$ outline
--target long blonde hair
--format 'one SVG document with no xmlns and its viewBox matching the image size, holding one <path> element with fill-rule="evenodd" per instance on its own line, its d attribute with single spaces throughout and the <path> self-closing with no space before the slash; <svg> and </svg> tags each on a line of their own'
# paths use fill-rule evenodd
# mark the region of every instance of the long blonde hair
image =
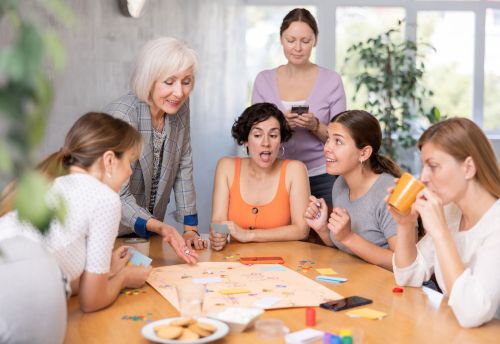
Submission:
<svg viewBox="0 0 500 344">
<path fill-rule="evenodd" d="M 497 160 L 490 142 L 480 128 L 471 120 L 464 118 L 450 118 L 435 124 L 430 127 L 423 133 L 418 142 L 418 146 L 421 151 L 423 144 L 430 143 L 440 147 L 444 151 L 452 156 L 458 161 L 464 161 L 467 157 L 471 157 L 474 162 L 476 169 L 476 173 L 475 178 L 484 188 L 496 198 L 500 198 L 500 170 Z"/>
</svg>

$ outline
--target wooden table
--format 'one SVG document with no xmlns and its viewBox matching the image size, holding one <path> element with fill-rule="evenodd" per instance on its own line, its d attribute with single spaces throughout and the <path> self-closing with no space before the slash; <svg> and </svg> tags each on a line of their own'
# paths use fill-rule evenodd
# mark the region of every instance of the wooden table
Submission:
<svg viewBox="0 0 500 344">
<path fill-rule="evenodd" d="M 341 284 L 323 284 L 344 296 L 357 295 L 369 298 L 374 301 L 371 307 L 389 314 L 381 320 L 356 319 L 350 318 L 343 312 L 333 312 L 316 308 L 317 329 L 327 331 L 344 328 L 357 328 L 363 332 L 363 343 L 498 343 L 500 339 L 500 320 L 495 320 L 479 328 L 473 329 L 464 329 L 459 326 L 445 298 L 438 309 L 433 308 L 420 288 L 405 288 L 403 294 L 393 294 L 392 289 L 395 285 L 392 273 L 331 248 L 304 242 L 277 242 L 244 244 L 232 243 L 221 252 L 207 250 L 199 252 L 202 261 L 224 261 L 224 258 L 238 253 L 243 256 L 282 256 L 285 260 L 285 265 L 294 270 L 298 269 L 299 261 L 304 259 L 314 261 L 314 267 L 332 267 L 340 276 L 349 278 L 348 282 Z M 66 343 L 149 343 L 140 333 L 146 321 L 121 320 L 124 315 L 150 315 L 152 320 L 178 316 L 178 311 L 150 286 L 146 284 L 138 295 L 120 295 L 113 305 L 104 310 L 86 315 L 80 311 L 78 300 L 75 296 L 69 301 L 68 320 Z M 266 311 L 260 318 L 280 318 L 292 332 L 305 328 L 305 308 Z M 182 263 L 173 253 L 170 246 L 162 244 L 157 236 L 151 241 L 150 254 L 155 267 Z M 216 343 L 283 343 L 285 340 L 261 340 L 253 329 L 240 334 L 231 333 Z M 303 275 L 313 278 L 318 274 L 313 268 Z"/>
</svg>

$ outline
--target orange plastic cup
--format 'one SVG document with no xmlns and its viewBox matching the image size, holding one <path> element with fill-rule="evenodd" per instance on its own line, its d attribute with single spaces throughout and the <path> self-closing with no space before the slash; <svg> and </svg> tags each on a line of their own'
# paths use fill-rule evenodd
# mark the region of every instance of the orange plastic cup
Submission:
<svg viewBox="0 0 500 344">
<path fill-rule="evenodd" d="M 407 172 L 403 173 L 395 187 L 389 199 L 388 204 L 395 208 L 399 212 L 403 214 L 408 213 L 411 207 L 415 201 L 418 193 L 425 187 L 424 184 Z"/>
</svg>

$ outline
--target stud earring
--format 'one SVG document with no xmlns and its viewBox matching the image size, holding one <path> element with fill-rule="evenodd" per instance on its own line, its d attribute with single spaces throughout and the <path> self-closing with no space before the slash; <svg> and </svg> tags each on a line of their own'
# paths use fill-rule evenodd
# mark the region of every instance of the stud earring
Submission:
<svg viewBox="0 0 500 344">
<path fill-rule="evenodd" d="M 113 175 L 109 172 L 106 173 L 108 174 L 106 174 L 108 178 L 111 178 L 112 176 Z"/>
</svg>

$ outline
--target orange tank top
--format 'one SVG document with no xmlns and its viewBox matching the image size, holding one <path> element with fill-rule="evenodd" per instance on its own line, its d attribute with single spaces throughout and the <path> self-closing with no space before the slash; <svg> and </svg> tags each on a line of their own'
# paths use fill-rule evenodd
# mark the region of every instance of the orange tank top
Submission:
<svg viewBox="0 0 500 344">
<path fill-rule="evenodd" d="M 276 194 L 271 202 L 263 205 L 254 205 L 246 203 L 241 196 L 240 185 L 241 158 L 235 158 L 235 172 L 233 182 L 229 194 L 229 200 L 228 219 L 234 222 L 243 229 L 268 229 L 292 224 L 291 219 L 289 195 L 285 183 L 286 167 L 289 160 L 284 160 L 281 165 L 278 189 Z"/>
</svg>

